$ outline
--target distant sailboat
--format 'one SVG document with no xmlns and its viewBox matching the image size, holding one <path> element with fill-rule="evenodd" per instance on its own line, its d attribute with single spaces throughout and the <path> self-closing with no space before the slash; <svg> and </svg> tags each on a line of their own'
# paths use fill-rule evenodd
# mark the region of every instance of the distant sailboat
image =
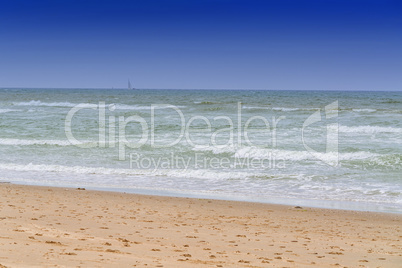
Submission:
<svg viewBox="0 0 402 268">
<path fill-rule="evenodd" d="M 131 90 L 135 90 L 135 88 L 133 88 L 131 84 L 129 78 L 128 80 L 128 89 Z"/>
</svg>

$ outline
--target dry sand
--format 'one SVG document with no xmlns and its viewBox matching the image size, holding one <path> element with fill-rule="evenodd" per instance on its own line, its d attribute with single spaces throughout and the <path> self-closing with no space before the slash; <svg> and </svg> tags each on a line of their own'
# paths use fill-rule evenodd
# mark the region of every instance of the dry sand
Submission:
<svg viewBox="0 0 402 268">
<path fill-rule="evenodd" d="M 106 267 L 290 267 L 402 267 L 402 215 L 390 214 L 294 207 L 254 203 L 151 196 L 61 188 L 42 187 L 0 184 L 0 267 L 38 267 L 61 266 Z"/>
</svg>

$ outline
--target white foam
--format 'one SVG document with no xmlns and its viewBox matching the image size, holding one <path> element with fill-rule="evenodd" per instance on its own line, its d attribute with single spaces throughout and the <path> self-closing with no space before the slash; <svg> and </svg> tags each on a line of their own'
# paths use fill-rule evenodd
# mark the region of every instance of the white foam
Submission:
<svg viewBox="0 0 402 268">
<path fill-rule="evenodd" d="M 235 153 L 236 150 L 234 146 L 195 146 L 192 150 L 192 151 L 203 152 L 212 152 L 213 154 L 230 153 Z"/>
<path fill-rule="evenodd" d="M 12 109 L 0 109 L 0 113 L 17 112 L 22 110 Z"/>
<path fill-rule="evenodd" d="M 197 147 L 193 148 L 193 151 L 199 151 L 204 152 L 208 151 L 214 154 L 228 153 L 232 153 L 232 156 L 238 158 L 245 158 L 268 159 L 277 159 L 293 161 L 314 160 L 315 158 L 310 152 L 306 151 L 301 151 L 285 150 L 264 148 L 260 148 L 251 146 L 251 147 L 236 148 L 232 146 L 220 147 L 209 146 L 211 147 Z M 320 156 L 320 159 L 326 159 L 332 161 L 337 159 L 341 161 L 355 160 L 359 160 L 366 159 L 373 157 L 379 156 L 381 155 L 369 152 L 362 151 L 358 152 L 342 153 L 331 152 L 327 153 L 323 152 L 316 153 Z"/>
<path fill-rule="evenodd" d="M 67 185 L 87 186 L 123 189 L 147 189 L 155 193 L 159 190 L 167 190 L 173 193 L 194 191 L 195 193 L 208 192 L 223 196 L 232 196 L 243 195 L 258 199 L 260 196 L 263 200 L 274 197 L 294 198 L 312 200 L 349 201 L 397 204 L 402 203 L 400 192 L 400 186 L 380 181 L 366 181 L 363 185 L 359 179 L 355 180 L 346 175 L 341 177 L 335 176 L 313 175 L 302 172 L 283 174 L 277 174 L 264 171 L 255 173 L 229 170 L 213 170 L 207 169 L 189 170 L 167 169 L 154 171 L 150 169 L 120 169 L 97 167 L 74 166 L 31 164 L 26 165 L 9 163 L 0 163 L 0 179 L 13 182 L 16 175 L 27 183 L 32 184 L 46 185 L 48 184 L 60 186 Z"/>
<path fill-rule="evenodd" d="M 151 110 L 151 105 L 146 106 L 142 105 L 135 105 L 117 104 L 109 104 L 111 105 L 115 105 L 115 108 L 119 110 Z M 186 108 L 186 106 L 174 106 L 180 109 L 181 108 Z M 156 110 L 158 110 L 158 106 L 156 104 L 155 109 Z"/>
<path fill-rule="evenodd" d="M 4 170 L 21 171 L 53 172 L 69 174 L 73 173 L 77 174 L 96 175 L 107 175 L 130 176 L 160 176 L 176 178 L 189 178 L 210 179 L 214 180 L 246 178 L 251 175 L 247 172 L 230 172 L 232 171 L 225 172 L 217 172 L 212 170 L 202 169 L 151 169 L 153 168 L 145 169 L 118 169 L 98 167 L 74 166 L 51 165 L 37 164 L 32 164 L 32 163 L 25 165 L 9 163 L 0 163 L 0 169 Z"/>
<path fill-rule="evenodd" d="M 275 111 L 291 112 L 292 111 L 315 111 L 319 109 L 315 108 L 299 108 L 281 107 L 274 107 L 256 106 L 249 106 L 245 105 L 241 107 L 243 108 L 241 109 L 258 109 L 265 110 L 267 109 Z"/>
<path fill-rule="evenodd" d="M 352 111 L 357 112 L 366 112 L 370 113 L 378 111 L 375 109 L 352 109 Z"/>
<path fill-rule="evenodd" d="M 14 102 L 13 105 L 18 106 L 38 106 L 57 107 L 74 107 L 80 104 L 77 103 L 63 102 L 53 102 L 49 103 L 47 102 L 43 102 L 39 100 L 32 100 L 28 102 Z M 82 102 L 81 107 L 86 107 L 90 108 L 94 107 L 94 104 L 84 103 L 83 104 Z"/>
<path fill-rule="evenodd" d="M 71 142 L 67 140 L 36 140 L 16 139 L 4 138 L 0 138 L 0 145 L 17 145 L 21 146 L 40 145 L 51 145 L 64 146 L 68 146 L 81 145 L 91 143 L 91 141 L 87 141 L 81 142 L 83 141 L 77 142 Z"/>
<path fill-rule="evenodd" d="M 340 125 L 339 128 L 339 132 L 350 133 L 366 133 L 370 134 L 379 133 L 402 133 L 402 128 L 389 127 L 373 126 L 365 125 L 367 126 L 346 126 Z"/>
<path fill-rule="evenodd" d="M 402 169 L 402 158 L 401 154 L 392 154 L 390 155 L 384 155 L 378 156 L 372 159 L 370 159 L 369 164 L 374 165 L 384 166 L 394 170 L 398 170 Z"/>
<path fill-rule="evenodd" d="M 269 107 L 255 106 L 249 106 L 246 105 L 241 107 L 243 109 L 271 109 Z"/>
<path fill-rule="evenodd" d="M 39 100 L 32 100 L 28 102 L 14 102 L 13 105 L 18 106 L 34 106 L 55 107 L 74 107 L 78 105 L 83 108 L 92 108 L 97 107 L 95 106 L 99 104 L 84 103 L 80 103 L 60 102 L 43 102 Z M 110 107 L 114 107 L 114 109 L 123 110 L 149 110 L 151 109 L 151 105 L 146 106 L 142 105 L 136 105 L 118 104 L 113 103 L 111 104 L 106 104 L 106 108 Z M 175 106 L 178 108 L 184 108 L 187 106 Z M 157 105 L 156 108 L 157 110 Z"/>
<path fill-rule="evenodd" d="M 267 158 L 271 158 L 287 160 L 292 161 L 315 160 L 315 158 L 310 152 L 306 151 L 279 150 L 277 149 L 267 149 L 251 147 L 246 147 L 236 151 L 235 156 L 241 158 L 249 157 L 262 159 Z M 320 159 L 324 160 L 333 161 L 338 159 L 339 161 L 356 160 L 366 159 L 372 157 L 379 155 L 374 153 L 361 151 L 361 152 L 344 153 L 328 152 L 329 153 L 321 152 L 316 153 L 320 156 Z"/>
<path fill-rule="evenodd" d="M 274 111 L 284 111 L 282 112 L 295 111 L 302 110 L 304 109 L 297 108 L 293 108 L 279 107 L 275 107 L 271 109 Z"/>
</svg>

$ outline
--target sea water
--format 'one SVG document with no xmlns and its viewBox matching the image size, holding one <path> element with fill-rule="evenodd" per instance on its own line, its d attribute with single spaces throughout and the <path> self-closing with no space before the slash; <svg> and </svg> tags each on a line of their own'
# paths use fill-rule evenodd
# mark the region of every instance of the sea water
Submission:
<svg viewBox="0 0 402 268">
<path fill-rule="evenodd" d="M 0 181 L 36 185 L 79 187 L 150 194 L 251 201 L 402 213 L 402 92 L 280 91 L 232 90 L 155 90 L 77 89 L 0 89 Z"/>
</svg>

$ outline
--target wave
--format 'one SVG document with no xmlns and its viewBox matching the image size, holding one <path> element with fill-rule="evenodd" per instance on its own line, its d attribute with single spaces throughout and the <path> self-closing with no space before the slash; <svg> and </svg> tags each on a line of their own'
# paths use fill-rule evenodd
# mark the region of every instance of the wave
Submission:
<svg viewBox="0 0 402 268">
<path fill-rule="evenodd" d="M 235 179 L 240 179 L 250 177 L 248 172 L 231 171 L 223 172 L 225 171 L 217 172 L 213 170 L 201 169 L 158 169 L 119 169 L 99 167 L 73 166 L 52 165 L 38 164 L 32 164 L 32 163 L 25 165 L 9 163 L 0 163 L 0 169 L 4 170 L 21 171 L 49 172 L 74 174 L 97 175 L 107 175 L 130 176 L 165 176 L 175 178 L 196 178 L 208 180 Z"/>
<path fill-rule="evenodd" d="M 402 133 L 402 128 L 389 127 L 373 126 L 366 125 L 364 126 L 346 126 L 340 125 L 339 128 L 339 132 L 348 133 L 365 133 L 369 134 L 380 133 Z"/>
<path fill-rule="evenodd" d="M 282 112 L 302 111 L 316 111 L 320 108 L 300 108 L 294 107 L 296 108 L 286 107 L 276 107 L 258 106 L 250 106 L 244 105 L 246 106 L 242 106 L 242 109 L 262 110 L 283 111 Z"/>
<path fill-rule="evenodd" d="M 79 105 L 79 103 L 61 102 L 50 102 L 52 103 L 43 102 L 39 100 L 32 100 L 28 102 L 14 102 L 13 105 L 16 106 L 38 106 L 57 107 L 74 107 L 78 105 Z M 88 108 L 90 108 L 94 107 L 94 104 L 84 103 L 81 104 L 83 107 L 88 106 Z"/>
<path fill-rule="evenodd" d="M 204 152 L 208 151 L 215 155 L 224 154 L 230 154 L 233 158 L 244 159 L 248 158 L 249 160 L 256 159 L 271 161 L 283 161 L 296 162 L 300 161 L 315 162 L 336 163 L 338 162 L 342 165 L 354 165 L 372 167 L 386 168 L 399 170 L 402 169 L 402 154 L 381 154 L 364 151 L 350 152 L 340 152 L 338 153 L 334 152 L 324 153 L 318 152 L 313 155 L 307 151 L 299 151 L 249 147 L 237 149 L 231 146 L 224 147 L 204 147 L 194 148 L 193 150 Z"/>
<path fill-rule="evenodd" d="M 93 108 L 97 106 L 99 104 L 91 103 L 81 103 L 59 102 L 50 102 L 52 103 L 43 102 L 39 100 L 32 100 L 28 102 L 14 102 L 13 105 L 16 106 L 29 106 L 62 107 L 66 107 L 71 108 L 80 105 L 80 107 L 87 108 Z M 122 110 L 149 110 L 151 109 L 151 105 L 146 106 L 142 105 L 136 105 L 118 104 L 113 103 L 111 104 L 106 104 L 106 109 L 115 110 L 113 109 Z M 175 106 L 178 108 L 186 108 L 186 106 Z M 155 108 L 158 109 L 157 105 Z"/>
<path fill-rule="evenodd" d="M 379 108 L 341 108 L 343 109 L 339 109 L 340 112 L 345 111 L 349 112 L 351 111 L 357 113 L 373 113 L 377 112 L 386 113 L 401 113 L 402 111 L 402 110 L 389 109 Z"/>
<path fill-rule="evenodd" d="M 10 109 L 0 109 L 0 113 L 17 112 L 22 110 Z"/>
<path fill-rule="evenodd" d="M 270 107 L 256 106 L 250 106 L 244 105 L 246 106 L 242 106 L 242 109 L 253 109 L 258 110 L 256 109 L 262 110 L 266 110 L 270 109 Z"/>
<path fill-rule="evenodd" d="M 266 110 L 279 111 L 285 112 L 304 111 L 309 111 L 313 112 L 323 108 L 321 107 L 315 107 L 317 108 L 309 107 L 311 108 L 303 107 L 305 108 L 297 107 L 292 108 L 290 107 L 274 107 L 254 106 L 243 106 L 242 109 Z M 339 108 L 335 109 L 335 108 L 331 110 L 336 110 L 340 112 L 348 111 L 352 111 L 358 113 L 373 113 L 379 111 L 386 112 L 399 113 L 402 111 L 398 110 L 379 109 L 367 108 Z"/>
<path fill-rule="evenodd" d="M 295 108 L 278 107 L 277 107 L 272 108 L 273 111 L 281 111 L 286 112 L 291 111 L 306 110 L 311 110 L 311 109 Z"/>
<path fill-rule="evenodd" d="M 294 161 L 315 160 L 315 158 L 310 152 L 306 151 L 278 150 L 280 149 L 262 149 L 250 147 L 246 147 L 236 151 L 235 157 L 243 158 L 247 157 L 258 158 L 264 158 L 271 157 L 277 159 L 285 160 Z M 319 159 L 329 161 L 334 161 L 338 160 L 341 161 L 356 160 L 367 159 L 379 155 L 370 152 L 360 151 L 361 152 L 342 153 L 338 153 L 334 152 L 324 153 L 319 152 L 315 153 L 321 158 Z"/>
<path fill-rule="evenodd" d="M 378 111 L 375 109 L 369 109 L 365 108 L 367 109 L 352 109 L 353 112 L 365 112 L 370 113 Z"/>
<path fill-rule="evenodd" d="M 383 166 L 387 167 L 391 169 L 397 170 L 401 170 L 402 168 L 402 154 L 390 154 L 388 155 L 384 155 L 378 156 L 368 161 L 368 165 L 373 166 Z"/>
<path fill-rule="evenodd" d="M 32 140 L 18 139 L 0 138 L 0 145 L 17 145 L 21 146 L 42 145 L 47 145 L 66 146 L 87 145 L 91 144 L 96 144 L 97 142 L 86 141 L 82 142 L 83 141 L 77 142 L 71 142 L 67 140 Z"/>
<path fill-rule="evenodd" d="M 154 172 L 150 170 L 119 169 L 96 167 L 31 164 L 26 165 L 7 163 L 0 163 L 0 169 L 1 173 L 0 180 L 27 184 L 69 187 L 92 187 L 96 189 L 105 188 L 109 190 L 127 192 L 148 193 L 162 195 L 164 191 L 173 196 L 181 196 L 188 193 L 193 198 L 203 194 L 210 199 L 212 194 L 217 197 L 231 200 L 264 201 L 275 202 L 288 200 L 292 204 L 295 200 L 323 206 L 326 201 L 331 208 L 336 204 L 343 208 L 347 204 L 353 208 L 358 207 L 367 211 L 369 203 L 381 210 L 387 209 L 400 212 L 402 203 L 400 185 L 381 180 L 369 180 L 364 182 L 357 176 L 323 175 L 314 175 L 301 172 L 293 173 L 271 174 L 266 172 L 252 173 L 233 171 L 224 172 L 209 170 L 158 170 Z M 342 203 L 334 203 L 340 200 Z"/>
<path fill-rule="evenodd" d="M 148 110 L 150 111 L 152 106 L 150 105 L 145 106 L 143 105 L 136 105 L 118 104 L 110 104 L 105 106 L 110 108 L 108 109 L 114 110 L 112 109 L 121 110 Z M 183 106 L 178 105 L 174 107 L 181 109 L 181 108 L 185 108 L 188 106 Z M 161 109 L 158 107 L 159 106 L 155 104 L 155 110 Z M 169 108 L 164 108 L 167 109 Z"/>
<path fill-rule="evenodd" d="M 197 146 L 193 148 L 192 147 L 192 151 L 201 152 L 211 152 L 214 154 L 222 154 L 226 153 L 227 154 L 231 154 L 235 153 L 236 150 L 234 146 Z"/>
<path fill-rule="evenodd" d="M 272 159 L 287 160 L 292 161 L 315 160 L 314 156 L 308 151 L 299 151 L 287 150 L 273 149 L 252 147 L 236 148 L 234 146 L 218 147 L 197 147 L 193 148 L 193 151 L 206 152 L 210 152 L 213 154 L 232 154 L 233 157 L 240 158 Z M 357 160 L 367 159 L 381 155 L 369 152 L 361 151 L 360 152 L 338 153 L 340 154 L 329 152 L 331 153 L 317 153 L 321 159 L 325 159 L 329 161 L 333 161 L 339 159 L 340 161 Z"/>
</svg>

